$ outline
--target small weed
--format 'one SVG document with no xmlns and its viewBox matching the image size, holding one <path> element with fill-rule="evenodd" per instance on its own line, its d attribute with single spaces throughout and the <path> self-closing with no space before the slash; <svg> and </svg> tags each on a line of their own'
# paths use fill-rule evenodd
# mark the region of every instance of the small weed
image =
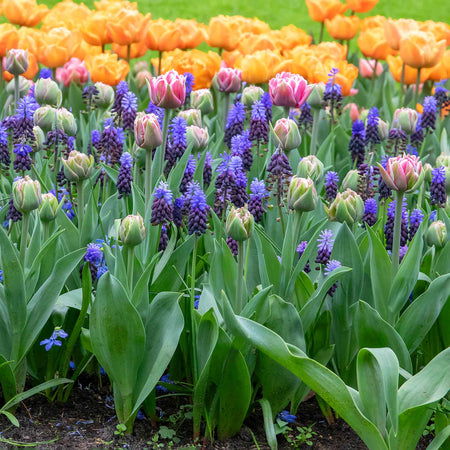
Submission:
<svg viewBox="0 0 450 450">
<path fill-rule="evenodd" d="M 311 438 L 318 434 L 312 430 L 313 424 L 309 425 L 311 426 L 305 427 L 307 426 L 301 427 L 296 427 L 297 433 L 289 428 L 284 431 L 284 436 L 286 440 L 290 445 L 294 449 L 299 449 L 301 445 L 313 446 Z"/>
</svg>

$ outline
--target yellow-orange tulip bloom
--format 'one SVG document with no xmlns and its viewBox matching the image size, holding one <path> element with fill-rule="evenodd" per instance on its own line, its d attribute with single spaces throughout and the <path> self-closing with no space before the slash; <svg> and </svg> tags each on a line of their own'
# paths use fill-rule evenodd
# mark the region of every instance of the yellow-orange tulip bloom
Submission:
<svg viewBox="0 0 450 450">
<path fill-rule="evenodd" d="M 95 46 L 103 46 L 107 44 L 112 42 L 112 40 L 108 34 L 106 24 L 110 18 L 109 14 L 103 11 L 99 11 L 92 14 L 86 18 L 80 31 L 81 31 L 84 40 L 89 44 Z"/>
<path fill-rule="evenodd" d="M 315 52 L 319 58 L 330 57 L 336 60 L 346 60 L 347 53 L 348 49 L 347 45 L 343 45 L 336 42 L 323 42 L 315 47 Z"/>
<path fill-rule="evenodd" d="M 47 67 L 52 68 L 61 67 L 67 62 L 68 62 L 72 55 L 73 40 L 71 31 L 64 28 L 55 28 L 46 33 L 42 32 L 41 35 L 41 42 L 38 51 L 38 61 Z"/>
<path fill-rule="evenodd" d="M 237 60 L 234 67 L 242 71 L 242 80 L 252 84 L 267 83 L 275 74 L 275 68 L 281 63 L 282 59 L 278 53 L 272 51 L 267 50 L 256 52 L 250 55 L 245 55 L 238 59 Z"/>
<path fill-rule="evenodd" d="M 438 64 L 430 69 L 430 73 L 428 76 L 428 80 L 438 82 L 445 79 L 450 78 L 450 50 L 446 50 L 443 57 Z"/>
<path fill-rule="evenodd" d="M 30 80 L 34 78 L 37 73 L 39 69 L 36 56 L 32 53 L 28 53 L 28 57 L 29 65 L 27 70 L 20 76 L 22 76 Z M 9 82 L 10 81 L 14 78 L 14 76 L 8 72 L 4 70 L 3 75 L 4 79 Z"/>
<path fill-rule="evenodd" d="M 84 40 L 81 32 L 75 29 L 72 33 L 72 57 L 75 57 L 81 60 L 85 59 L 87 55 L 91 55 L 98 54 L 102 52 L 102 46 L 94 46 L 89 44 Z"/>
<path fill-rule="evenodd" d="M 340 85 L 342 88 L 342 95 L 347 96 L 351 94 L 351 90 L 352 86 L 358 75 L 358 68 L 352 64 L 351 64 L 346 61 L 335 61 L 335 63 L 331 59 L 328 63 L 323 65 L 323 70 L 321 74 L 316 74 L 317 83 L 323 81 L 325 84 L 328 80 L 328 74 L 332 68 L 336 68 L 339 70 L 335 77 L 335 83 Z"/>
<path fill-rule="evenodd" d="M 325 20 L 325 24 L 328 31 L 331 37 L 338 40 L 348 40 L 353 39 L 356 35 L 359 29 L 359 18 L 355 16 L 350 16 L 336 15 L 334 18 Z"/>
<path fill-rule="evenodd" d="M 310 17 L 317 22 L 323 22 L 327 19 L 331 19 L 338 14 L 343 14 L 347 9 L 347 5 L 343 4 L 338 0 L 306 0 L 306 3 Z"/>
<path fill-rule="evenodd" d="M 129 64 L 124 60 L 119 60 L 116 54 L 107 52 L 96 55 L 88 55 L 85 61 L 86 66 L 90 73 L 91 79 L 94 82 L 102 82 L 109 85 L 114 86 L 125 79 L 129 71 Z"/>
<path fill-rule="evenodd" d="M 273 38 L 270 34 L 266 33 L 256 35 L 252 33 L 245 33 L 240 36 L 238 45 L 237 50 L 243 54 L 251 54 L 261 50 L 277 50 L 277 40 Z"/>
<path fill-rule="evenodd" d="M 124 45 L 129 45 L 138 42 L 140 42 L 150 20 L 151 16 L 150 13 L 144 16 L 137 11 L 128 9 L 122 9 L 114 14 L 106 24 L 108 34 L 111 41 L 117 44 Z"/>
<path fill-rule="evenodd" d="M 387 19 L 383 16 L 378 15 L 376 16 L 368 17 L 363 19 L 360 24 L 360 31 L 364 31 L 370 28 L 383 28 L 384 24 L 384 23 Z"/>
<path fill-rule="evenodd" d="M 349 9 L 355 12 L 360 13 L 364 13 L 369 11 L 375 7 L 375 6 L 378 2 L 378 0 L 347 0 L 347 4 Z"/>
<path fill-rule="evenodd" d="M 41 44 L 41 32 L 37 29 L 25 27 L 21 27 L 18 31 L 18 40 L 16 48 L 24 49 L 36 55 L 38 54 L 39 48 Z"/>
<path fill-rule="evenodd" d="M 388 55 L 386 61 L 389 67 L 391 73 L 396 82 L 401 82 L 401 77 L 403 62 L 400 56 L 396 56 Z M 417 73 L 417 69 L 411 67 L 405 64 L 404 83 L 408 85 L 413 85 L 416 83 Z M 430 73 L 431 69 L 422 69 L 420 75 L 420 83 L 423 83 L 427 78 Z"/>
<path fill-rule="evenodd" d="M 429 68 L 435 66 L 442 58 L 446 48 L 446 41 L 444 40 L 437 42 L 433 34 L 425 32 L 418 31 L 412 32 L 405 36 L 400 41 L 400 46 L 399 53 L 403 61 L 408 65 L 415 68 Z"/>
<path fill-rule="evenodd" d="M 150 21 L 147 27 L 144 37 L 144 41 L 148 49 L 163 52 L 172 51 L 180 47 L 181 43 L 181 34 L 179 29 L 175 26 L 174 22 L 162 19 Z"/>
<path fill-rule="evenodd" d="M 19 39 L 18 32 L 17 28 L 12 25 L 13 24 L 5 23 L 0 25 L 0 57 L 6 56 L 6 51 L 17 47 L 18 39 Z"/>
<path fill-rule="evenodd" d="M 3 0 L 3 14 L 5 15 L 9 22 L 22 26 L 27 26 L 32 27 L 38 24 L 48 12 L 48 7 L 44 5 L 37 5 L 36 0 Z"/>
<path fill-rule="evenodd" d="M 180 73 L 190 72 L 195 76 L 194 84 L 194 89 L 209 88 L 215 73 L 219 71 L 221 59 L 217 53 L 213 52 L 204 52 L 196 49 L 188 51 L 183 51 L 178 49 L 171 52 L 165 53 L 162 62 L 162 73 L 165 73 L 173 69 Z M 154 65 L 158 64 L 157 60 L 151 60 Z"/>
<path fill-rule="evenodd" d="M 394 50 L 398 50 L 400 45 L 400 39 L 410 32 L 419 30 L 419 23 L 412 19 L 403 19 L 395 20 L 389 19 L 384 22 L 384 28 L 386 40 L 389 46 Z"/>
<path fill-rule="evenodd" d="M 103 11 L 108 12 L 115 13 L 118 11 L 125 9 L 138 10 L 137 3 L 135 2 L 124 1 L 116 0 L 118 1 L 110 0 L 103 0 L 99 1 L 94 1 L 95 8 L 99 11 Z"/>
<path fill-rule="evenodd" d="M 278 31 L 274 29 L 273 33 L 280 36 L 280 40 L 279 45 L 281 49 L 290 49 L 300 45 L 310 45 L 312 40 L 311 36 L 303 30 L 292 25 L 288 25 L 283 27 Z"/>
<path fill-rule="evenodd" d="M 83 3 L 81 4 L 75 3 L 71 0 L 64 0 L 61 2 L 56 4 L 43 19 L 41 30 L 47 31 L 53 28 L 64 27 L 70 30 L 79 30 L 82 26 L 84 22 L 91 12 Z"/>
<path fill-rule="evenodd" d="M 231 17 L 220 15 L 219 16 L 211 18 L 208 29 L 208 37 L 207 41 L 209 46 L 216 47 L 229 51 L 235 50 L 238 46 L 240 35 L 238 31 L 239 23 Z"/>
<path fill-rule="evenodd" d="M 178 48 L 183 49 L 192 49 L 198 47 L 201 43 L 205 41 L 207 37 L 207 30 L 205 25 L 201 24 L 194 20 L 180 19 L 176 19 L 174 23 L 174 27 L 179 30 L 180 34 L 180 42 Z"/>
<path fill-rule="evenodd" d="M 362 32 L 358 38 L 358 46 L 365 57 L 374 59 L 379 60 L 386 60 L 386 56 L 395 54 L 395 52 L 388 44 L 385 37 L 385 33 L 383 28 L 370 28 L 363 32 Z"/>
<path fill-rule="evenodd" d="M 450 46 L 450 25 L 446 23 L 440 22 L 436 22 L 428 20 L 423 23 L 419 25 L 421 31 L 426 31 L 431 32 L 435 37 L 437 41 L 444 39 L 447 41 L 447 45 Z"/>
<path fill-rule="evenodd" d="M 145 55 L 148 50 L 147 46 L 143 42 L 140 42 L 129 45 L 131 46 L 124 46 L 113 43 L 112 46 L 112 51 L 117 54 L 120 58 L 124 59 L 128 59 L 128 48 L 130 48 L 130 59 L 140 58 Z"/>
</svg>

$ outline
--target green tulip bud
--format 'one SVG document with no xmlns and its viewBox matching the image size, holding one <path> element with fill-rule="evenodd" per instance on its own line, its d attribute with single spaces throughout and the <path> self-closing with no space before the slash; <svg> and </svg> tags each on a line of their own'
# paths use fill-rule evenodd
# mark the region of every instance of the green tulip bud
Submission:
<svg viewBox="0 0 450 450">
<path fill-rule="evenodd" d="M 142 112 L 139 112 L 136 117 L 134 124 L 134 132 L 136 144 L 140 147 L 148 150 L 152 150 L 156 148 L 162 144 L 163 140 L 162 131 L 159 124 L 157 116 L 154 114 L 146 114 Z"/>
<path fill-rule="evenodd" d="M 23 213 L 27 213 L 38 208 L 40 204 L 42 199 L 41 192 L 41 187 L 39 181 L 33 180 L 27 175 L 23 178 L 21 178 L 14 182 L 12 187 L 13 195 L 13 201 L 15 208 L 19 211 Z"/>
<path fill-rule="evenodd" d="M 28 51 L 21 49 L 12 49 L 7 51 L 4 65 L 4 69 L 11 74 L 15 76 L 21 75 L 27 71 L 29 64 Z"/>
<path fill-rule="evenodd" d="M 252 106 L 255 102 L 260 100 L 262 95 L 263 95 L 264 91 L 261 87 L 253 85 L 252 85 L 245 87 L 242 92 L 241 101 L 245 106 L 247 108 L 251 108 Z"/>
<path fill-rule="evenodd" d="M 74 150 L 70 152 L 67 160 L 61 159 L 64 166 L 64 173 L 67 179 L 70 181 L 76 182 L 81 181 L 90 177 L 93 171 L 94 165 L 94 159 L 92 155 L 87 155 Z"/>
<path fill-rule="evenodd" d="M 393 121 L 393 125 L 398 126 L 404 131 L 409 134 L 411 134 L 415 132 L 418 119 L 418 112 L 410 108 L 399 108 L 394 112 Z"/>
<path fill-rule="evenodd" d="M 203 150 L 208 146 L 209 140 L 209 134 L 207 128 L 203 128 L 196 126 L 192 125 L 187 127 L 186 134 L 186 140 L 188 145 L 192 144 L 193 151 L 199 151 Z"/>
<path fill-rule="evenodd" d="M 142 216 L 138 213 L 137 215 L 129 215 L 123 219 L 120 225 L 119 233 L 119 237 L 123 244 L 133 247 L 140 244 L 145 238 L 146 232 Z"/>
<path fill-rule="evenodd" d="M 342 193 L 338 193 L 335 199 L 329 208 L 325 207 L 325 210 L 328 216 L 331 221 L 337 221 L 342 223 L 346 223 L 350 226 L 361 219 L 364 213 L 364 202 L 360 196 L 350 189 L 348 189 Z"/>
<path fill-rule="evenodd" d="M 425 234 L 425 238 L 428 246 L 433 246 L 433 245 L 437 248 L 443 248 L 447 241 L 447 233 L 446 226 L 444 222 L 440 220 L 432 222 L 428 228 Z"/>
<path fill-rule="evenodd" d="M 324 104 L 324 100 L 323 100 L 325 88 L 325 84 L 322 82 L 315 84 L 312 85 L 312 89 L 307 101 L 311 108 L 320 109 Z"/>
<path fill-rule="evenodd" d="M 299 147 L 301 143 L 301 137 L 296 122 L 290 119 L 282 118 L 277 121 L 273 129 L 273 133 L 276 140 L 284 151 L 289 151 L 295 149 Z"/>
<path fill-rule="evenodd" d="M 359 116 L 359 120 L 364 121 L 362 122 L 366 123 L 369 111 L 368 109 L 363 109 L 365 110 L 362 110 Z"/>
<path fill-rule="evenodd" d="M 389 123 L 380 119 L 379 118 L 378 125 L 378 130 L 379 136 L 381 141 L 384 141 L 388 139 L 389 133 Z"/>
<path fill-rule="evenodd" d="M 187 110 L 179 111 L 178 116 L 183 117 L 186 121 L 186 125 L 189 126 L 194 125 L 201 128 L 202 126 L 202 120 L 201 111 L 198 109 L 191 109 Z"/>
<path fill-rule="evenodd" d="M 34 94 L 37 102 L 42 106 L 48 105 L 57 108 L 59 108 L 62 102 L 62 93 L 57 83 L 53 80 L 49 78 L 41 78 L 36 82 L 35 87 Z"/>
<path fill-rule="evenodd" d="M 32 84 L 32 82 L 22 76 L 19 76 L 19 97 L 21 98 L 28 94 Z M 12 80 L 7 84 L 6 89 L 7 93 L 11 95 L 14 95 L 15 89 L 15 82 L 16 81 Z"/>
<path fill-rule="evenodd" d="M 300 160 L 297 169 L 297 176 L 304 178 L 311 178 L 316 184 L 320 181 L 323 175 L 324 169 L 324 165 L 316 156 L 312 155 L 308 155 Z"/>
<path fill-rule="evenodd" d="M 357 169 L 348 171 L 342 182 L 341 188 L 344 190 L 350 189 L 354 191 L 356 191 L 358 187 L 359 175 Z"/>
<path fill-rule="evenodd" d="M 65 133 L 69 136 L 75 136 L 77 129 L 77 125 L 74 117 L 72 113 L 65 108 L 61 108 L 57 110 L 58 122 Z"/>
<path fill-rule="evenodd" d="M 36 126 L 33 127 L 33 132 L 35 140 L 34 142 L 34 146 L 37 152 L 38 151 L 43 150 L 45 141 L 46 141 L 46 137 L 44 133 L 40 127 Z"/>
<path fill-rule="evenodd" d="M 450 155 L 447 155 L 443 153 L 441 153 L 441 154 L 436 160 L 436 167 L 438 167 L 443 166 L 445 170 L 445 187 L 447 195 L 448 196 L 450 196 Z"/>
<path fill-rule="evenodd" d="M 427 163 L 426 162 L 423 166 L 424 178 L 424 180 L 428 182 L 429 184 L 432 180 L 432 168 L 431 164 Z"/>
<path fill-rule="evenodd" d="M 318 198 L 313 180 L 310 178 L 300 178 L 296 176 L 293 176 L 290 183 L 287 197 L 287 201 L 289 208 L 299 212 L 305 212 L 314 210 L 317 205 Z"/>
<path fill-rule="evenodd" d="M 227 217 L 226 224 L 226 229 L 227 235 L 238 242 L 242 242 L 250 238 L 253 231 L 254 225 L 254 219 L 252 214 L 248 210 L 246 206 L 239 208 L 232 207 Z"/>
<path fill-rule="evenodd" d="M 114 101 L 115 95 L 114 90 L 112 87 L 101 82 L 98 82 L 94 84 L 98 91 L 98 94 L 93 97 L 93 101 L 94 105 L 98 107 L 99 109 L 106 110 L 111 107 Z"/>
<path fill-rule="evenodd" d="M 214 110 L 214 104 L 212 94 L 209 89 L 198 89 L 200 90 L 195 90 L 191 92 L 190 97 L 190 101 L 193 108 L 198 109 L 205 115 L 208 114 Z"/>
<path fill-rule="evenodd" d="M 42 201 L 39 207 L 39 216 L 41 221 L 45 223 L 51 222 L 56 219 L 57 214 L 62 203 L 60 204 L 55 196 L 51 193 L 42 194 Z"/>
<path fill-rule="evenodd" d="M 50 106 L 44 106 L 37 109 L 34 113 L 33 117 L 34 121 L 34 125 L 39 127 L 46 133 L 52 130 L 55 126 L 55 121 L 57 118 L 57 113 L 55 109 Z"/>
</svg>

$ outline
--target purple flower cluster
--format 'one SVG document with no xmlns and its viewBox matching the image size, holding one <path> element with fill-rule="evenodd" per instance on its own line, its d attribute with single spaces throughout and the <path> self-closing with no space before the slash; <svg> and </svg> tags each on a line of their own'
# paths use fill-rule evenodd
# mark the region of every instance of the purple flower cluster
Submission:
<svg viewBox="0 0 450 450">
<path fill-rule="evenodd" d="M 245 106 L 240 102 L 235 102 L 231 108 L 228 113 L 226 126 L 225 129 L 224 141 L 231 150 L 231 141 L 234 136 L 242 134 L 244 130 L 245 112 Z"/>
<path fill-rule="evenodd" d="M 320 234 L 317 240 L 318 244 L 317 243 L 318 253 L 315 262 L 319 264 L 323 264 L 326 265 L 330 259 L 333 247 L 334 241 L 334 235 L 331 230 L 325 229 Z"/>
<path fill-rule="evenodd" d="M 169 189 L 167 183 L 161 181 L 153 194 L 154 198 L 152 205 L 151 212 L 151 224 L 154 225 L 165 224 L 169 222 L 173 219 L 173 194 Z"/>
<path fill-rule="evenodd" d="M 132 157 L 129 152 L 124 152 L 121 157 L 120 160 L 121 165 L 119 171 L 117 181 L 118 198 L 122 198 L 124 196 L 129 196 L 131 193 L 131 184 L 133 180 L 131 170 L 133 161 Z"/>
<path fill-rule="evenodd" d="M 446 179 L 445 174 L 445 169 L 442 165 L 440 167 L 432 169 L 432 179 L 430 187 L 430 201 L 431 205 L 436 205 L 439 207 L 444 208 L 446 203 L 446 194 L 445 183 Z"/>
<path fill-rule="evenodd" d="M 330 202 L 334 200 L 336 197 L 338 189 L 339 178 L 337 173 L 333 171 L 328 171 L 325 175 L 325 196 L 326 200 L 330 201 Z"/>
<path fill-rule="evenodd" d="M 264 201 L 268 198 L 269 194 L 266 188 L 263 180 L 260 181 L 256 178 L 254 178 L 250 185 L 250 190 L 251 192 L 249 198 L 248 208 L 251 213 L 254 217 L 255 222 L 259 223 L 262 219 L 263 215 L 266 210 L 265 208 Z"/>
</svg>

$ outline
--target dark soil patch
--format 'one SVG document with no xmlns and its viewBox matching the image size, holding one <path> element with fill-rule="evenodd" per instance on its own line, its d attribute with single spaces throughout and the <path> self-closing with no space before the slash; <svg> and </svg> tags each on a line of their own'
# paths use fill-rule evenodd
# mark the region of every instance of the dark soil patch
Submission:
<svg viewBox="0 0 450 450">
<path fill-rule="evenodd" d="M 94 378 L 85 378 L 74 387 L 69 402 L 65 404 L 50 404 L 44 396 L 35 396 L 22 403 L 15 413 L 20 423 L 20 428 L 13 427 L 4 416 L 0 416 L 0 448 L 14 448 L 6 441 L 16 441 L 23 443 L 32 444 L 34 448 L 55 450 L 70 449 L 110 449 L 126 448 L 139 450 L 161 448 L 194 449 L 202 446 L 194 446 L 192 440 L 192 424 L 190 420 L 181 420 L 179 412 L 189 401 L 180 397 L 167 397 L 159 399 L 157 403 L 162 420 L 154 427 L 146 417 L 136 421 L 133 435 L 123 436 L 115 435 L 117 420 L 108 388 L 98 386 L 98 380 Z M 331 426 L 326 422 L 314 397 L 300 405 L 296 423 L 291 425 L 292 429 L 313 424 L 312 429 L 316 434 L 311 439 L 312 447 L 304 445 L 300 448 L 352 450 L 350 449 L 368 449 L 347 424 L 339 419 Z M 237 435 L 227 441 L 203 445 L 204 449 L 244 449 L 269 448 L 266 443 L 261 410 L 256 408 L 249 416 L 241 430 Z M 180 441 L 171 447 L 169 439 L 158 439 L 158 443 L 151 440 L 162 425 L 176 431 L 176 436 Z M 278 439 L 280 449 L 292 448 L 280 435 Z M 423 438 L 417 449 L 425 449 L 429 441 Z"/>
</svg>

